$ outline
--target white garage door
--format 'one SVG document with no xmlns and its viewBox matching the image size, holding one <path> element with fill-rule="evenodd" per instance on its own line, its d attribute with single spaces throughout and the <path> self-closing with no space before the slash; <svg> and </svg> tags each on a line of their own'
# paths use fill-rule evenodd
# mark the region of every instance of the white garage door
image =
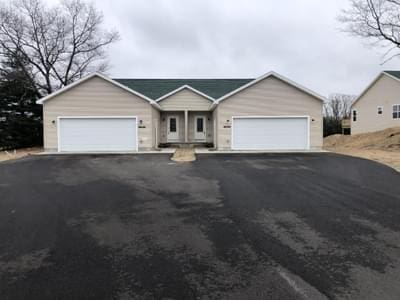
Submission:
<svg viewBox="0 0 400 300">
<path fill-rule="evenodd" d="M 308 118 L 306 117 L 258 117 L 254 118 L 248 117 L 239 117 L 233 118 L 232 139 L 232 149 L 237 150 L 304 150 L 309 148 L 308 137 L 309 137 Z"/>
<path fill-rule="evenodd" d="M 99 151 L 133 151 L 137 150 L 137 121 L 135 117 L 115 117 L 98 117 L 66 118 L 59 118 L 59 151 L 74 151 L 78 152 Z"/>
</svg>

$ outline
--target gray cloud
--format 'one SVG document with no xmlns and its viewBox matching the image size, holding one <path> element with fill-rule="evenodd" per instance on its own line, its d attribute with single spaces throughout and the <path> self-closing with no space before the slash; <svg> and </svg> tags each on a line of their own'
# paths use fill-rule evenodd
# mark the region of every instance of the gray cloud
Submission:
<svg viewBox="0 0 400 300">
<path fill-rule="evenodd" d="M 109 48 L 111 68 L 109 74 L 114 77 L 154 78 L 183 77 L 200 78 L 237 77 L 257 77 L 269 71 L 274 70 L 326 96 L 333 92 L 358 94 L 378 72 L 384 69 L 400 69 L 400 60 L 394 60 L 382 66 L 380 65 L 383 49 L 374 49 L 366 47 L 361 40 L 347 35 L 339 30 L 340 24 L 336 19 L 341 9 L 348 5 L 348 0 L 282 0 L 278 1 L 266 0 L 137 0 L 97 0 L 96 4 L 104 13 L 107 26 L 114 27 L 120 31 L 122 39 Z"/>
</svg>

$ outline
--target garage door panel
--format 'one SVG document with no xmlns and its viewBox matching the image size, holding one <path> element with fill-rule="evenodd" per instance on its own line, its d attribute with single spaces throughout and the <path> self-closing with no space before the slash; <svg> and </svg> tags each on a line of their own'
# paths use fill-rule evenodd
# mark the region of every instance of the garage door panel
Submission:
<svg viewBox="0 0 400 300">
<path fill-rule="evenodd" d="M 303 150 L 308 148 L 308 118 L 304 117 L 298 118 L 288 118 L 290 117 L 274 118 L 263 117 L 257 118 L 247 118 L 233 118 L 233 135 L 232 148 L 236 150 Z"/>
<path fill-rule="evenodd" d="M 59 139 L 60 137 L 59 146 L 60 151 L 135 151 L 136 149 L 137 132 L 136 127 L 137 126 L 135 118 L 60 118 L 59 125 Z"/>
</svg>

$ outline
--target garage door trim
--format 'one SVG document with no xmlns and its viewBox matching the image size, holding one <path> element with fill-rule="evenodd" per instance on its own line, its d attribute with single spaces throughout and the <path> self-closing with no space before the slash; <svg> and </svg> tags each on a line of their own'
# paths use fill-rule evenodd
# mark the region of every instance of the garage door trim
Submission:
<svg viewBox="0 0 400 300">
<path fill-rule="evenodd" d="M 138 151 L 138 144 L 139 140 L 138 135 L 138 117 L 136 116 L 111 116 L 107 115 L 109 116 L 58 116 L 57 119 L 57 142 L 58 146 L 57 148 L 57 152 L 62 152 L 61 147 L 61 140 L 60 127 L 61 119 L 135 119 L 136 129 L 136 144 L 135 151 Z"/>
<path fill-rule="evenodd" d="M 306 150 L 310 150 L 310 116 L 306 115 L 295 116 L 291 115 L 270 116 L 247 116 L 245 115 L 241 116 L 232 116 L 231 121 L 231 149 L 234 150 L 243 150 L 234 148 L 234 119 L 291 119 L 295 118 L 300 119 L 306 119 L 307 121 L 307 146 Z"/>
</svg>

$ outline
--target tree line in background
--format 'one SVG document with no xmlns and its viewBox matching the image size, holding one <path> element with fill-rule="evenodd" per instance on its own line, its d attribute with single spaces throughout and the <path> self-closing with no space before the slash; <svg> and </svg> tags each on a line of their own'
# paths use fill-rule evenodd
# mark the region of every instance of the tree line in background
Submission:
<svg viewBox="0 0 400 300">
<path fill-rule="evenodd" d="M 343 132 L 342 123 L 343 119 L 349 119 L 351 114 L 351 105 L 356 97 L 352 95 L 338 94 L 332 94 L 329 98 L 324 104 L 323 109 L 323 133 L 324 137 L 334 134 L 340 134 Z"/>
<path fill-rule="evenodd" d="M 79 0 L 64 0 L 58 5 L 50 7 L 44 4 L 43 0 L 14 0 L 0 3 L 0 149 L 6 149 L 42 145 L 42 122 L 41 107 L 35 103 L 38 99 L 67 85 L 94 71 L 104 72 L 107 68 L 106 47 L 118 39 L 118 32 L 103 29 L 103 16 L 93 5 Z"/>
</svg>

